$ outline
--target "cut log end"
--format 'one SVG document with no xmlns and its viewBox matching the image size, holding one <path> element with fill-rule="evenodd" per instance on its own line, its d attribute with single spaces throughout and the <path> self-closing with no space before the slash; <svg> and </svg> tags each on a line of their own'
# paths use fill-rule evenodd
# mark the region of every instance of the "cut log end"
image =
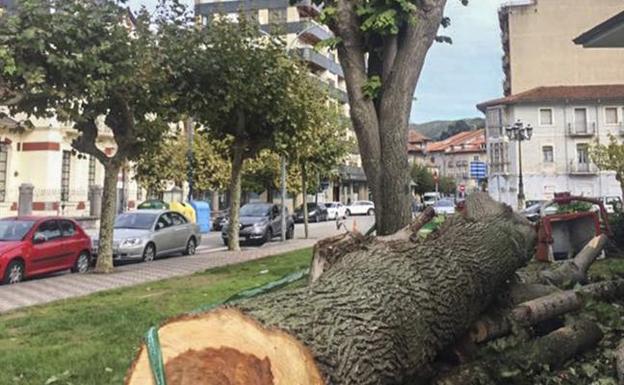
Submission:
<svg viewBox="0 0 624 385">
<path fill-rule="evenodd" d="M 295 338 L 282 331 L 266 328 L 237 310 L 226 308 L 203 314 L 175 319 L 161 327 L 158 332 L 168 385 L 318 385 L 325 384 L 309 350 Z M 155 385 L 146 350 L 144 346 L 139 353 L 126 378 L 126 385 Z"/>
</svg>

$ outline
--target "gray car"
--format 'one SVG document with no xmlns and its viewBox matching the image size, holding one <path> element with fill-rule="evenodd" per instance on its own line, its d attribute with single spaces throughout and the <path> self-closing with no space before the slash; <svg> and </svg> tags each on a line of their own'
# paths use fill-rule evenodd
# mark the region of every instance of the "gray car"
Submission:
<svg viewBox="0 0 624 385">
<path fill-rule="evenodd" d="M 113 248 L 114 261 L 135 260 L 151 261 L 160 256 L 182 253 L 186 255 L 195 254 L 197 246 L 201 243 L 201 234 L 197 225 L 191 222 L 180 213 L 168 210 L 140 210 L 129 212 L 118 215 L 114 223 Z M 94 238 L 94 250 L 98 246 L 96 238 Z"/>
<path fill-rule="evenodd" d="M 240 229 L 239 234 L 240 240 L 252 241 L 258 244 L 263 244 L 269 241 L 274 237 L 281 235 L 281 206 L 277 204 L 265 203 L 250 203 L 241 207 L 240 212 Z M 286 239 L 292 239 L 294 235 L 294 221 L 286 209 Z M 225 221 L 222 230 L 222 238 L 225 245 L 228 245 L 228 234 L 229 222 Z"/>
</svg>

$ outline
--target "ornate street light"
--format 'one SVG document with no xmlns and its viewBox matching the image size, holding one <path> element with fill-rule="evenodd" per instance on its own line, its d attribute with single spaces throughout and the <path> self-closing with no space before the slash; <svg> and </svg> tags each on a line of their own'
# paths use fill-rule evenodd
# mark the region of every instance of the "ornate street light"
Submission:
<svg viewBox="0 0 624 385">
<path fill-rule="evenodd" d="M 533 127 L 529 124 L 526 125 L 518 119 L 513 125 L 505 127 L 506 134 L 510 141 L 518 141 L 519 163 L 519 172 L 518 195 L 518 210 L 524 210 L 525 200 L 522 166 L 522 142 L 530 140 L 533 133 Z"/>
</svg>

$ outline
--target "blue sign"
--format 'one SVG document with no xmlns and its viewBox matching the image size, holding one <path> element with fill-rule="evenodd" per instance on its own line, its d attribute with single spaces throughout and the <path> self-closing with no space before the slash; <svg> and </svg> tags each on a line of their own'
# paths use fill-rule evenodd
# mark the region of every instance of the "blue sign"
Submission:
<svg viewBox="0 0 624 385">
<path fill-rule="evenodd" d="M 485 162 L 477 161 L 472 161 L 470 164 L 470 170 L 471 178 L 479 180 L 485 179 L 487 176 L 487 166 Z"/>
</svg>

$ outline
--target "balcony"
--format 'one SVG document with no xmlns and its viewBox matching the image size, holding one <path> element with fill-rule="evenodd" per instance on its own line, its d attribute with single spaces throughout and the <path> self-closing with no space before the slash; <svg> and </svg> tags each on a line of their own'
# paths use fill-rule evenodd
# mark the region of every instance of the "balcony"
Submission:
<svg viewBox="0 0 624 385">
<path fill-rule="evenodd" d="M 595 164 L 591 163 L 585 163 L 571 162 L 568 167 L 568 173 L 572 175 L 594 175 L 598 174 L 599 170 Z"/>
<path fill-rule="evenodd" d="M 315 21 L 311 19 L 304 19 L 297 23 L 297 28 L 295 33 L 299 32 L 302 39 L 305 39 L 306 42 L 313 45 L 321 41 L 326 40 L 334 36 L 332 33 L 324 27 Z"/>
<path fill-rule="evenodd" d="M 589 123 L 579 122 L 573 123 L 568 123 L 568 128 L 567 132 L 569 137 L 591 137 L 595 135 L 596 131 L 596 122 Z"/>
<path fill-rule="evenodd" d="M 305 61 L 309 63 L 311 66 L 321 70 L 327 70 L 338 76 L 345 77 L 341 66 L 330 58 L 318 52 L 311 48 L 298 48 L 297 51 L 298 55 Z"/>
<path fill-rule="evenodd" d="M 331 84 L 315 76 L 313 76 L 314 81 L 323 89 L 327 89 L 330 97 L 337 100 L 341 103 L 344 104 L 348 102 L 348 97 L 347 92 L 342 90 Z"/>
<path fill-rule="evenodd" d="M 313 0 L 302 0 L 298 2 L 297 1 L 296 5 L 298 9 L 300 16 L 305 17 L 315 17 L 319 15 L 322 9 L 322 7 L 318 5 L 314 4 Z"/>
</svg>

